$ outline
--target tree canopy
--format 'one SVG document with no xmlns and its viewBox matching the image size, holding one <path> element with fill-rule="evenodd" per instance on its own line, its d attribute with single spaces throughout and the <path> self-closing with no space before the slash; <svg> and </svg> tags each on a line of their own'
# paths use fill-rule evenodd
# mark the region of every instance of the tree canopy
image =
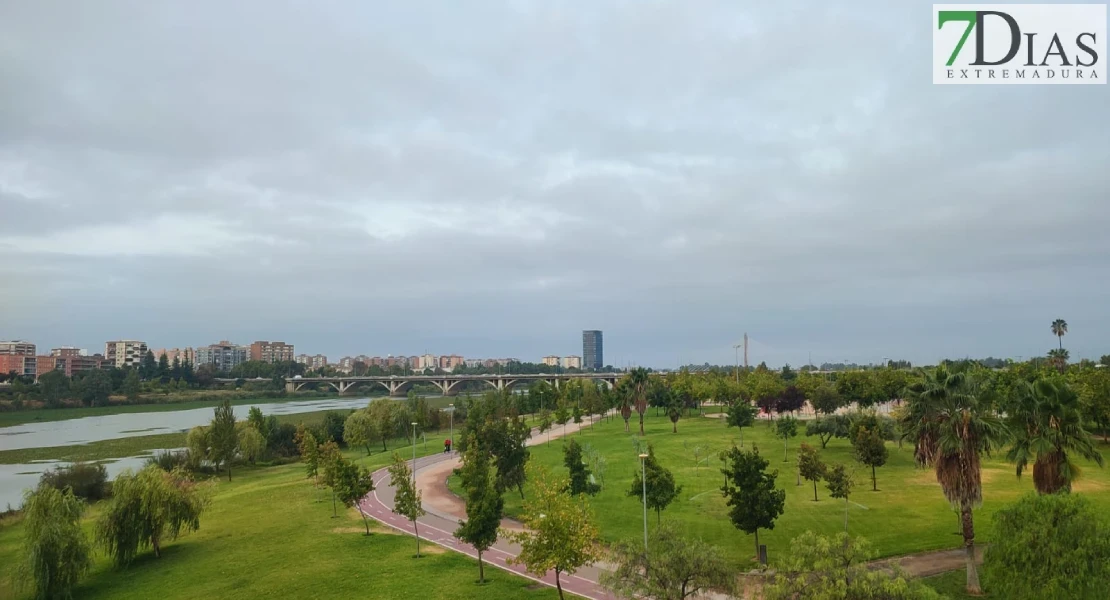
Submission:
<svg viewBox="0 0 1110 600">
<path fill-rule="evenodd" d="M 47 485 L 25 493 L 23 508 L 24 537 L 17 574 L 18 582 L 23 588 L 28 589 L 36 600 L 51 600 L 57 598 L 68 598 L 81 577 L 87 572 L 92 563 L 91 548 L 80 523 L 86 505 L 68 490 L 60 490 Z"/>
<path fill-rule="evenodd" d="M 680 600 L 709 591 L 730 594 L 736 590 L 736 566 L 724 556 L 720 549 L 697 538 L 683 536 L 678 525 L 668 522 L 660 525 L 649 535 L 647 550 L 640 539 L 626 540 L 614 544 L 609 554 L 609 562 L 615 565 L 615 570 L 602 574 L 602 583 L 619 596 L 630 599 L 651 598 L 658 600 Z"/>
</svg>

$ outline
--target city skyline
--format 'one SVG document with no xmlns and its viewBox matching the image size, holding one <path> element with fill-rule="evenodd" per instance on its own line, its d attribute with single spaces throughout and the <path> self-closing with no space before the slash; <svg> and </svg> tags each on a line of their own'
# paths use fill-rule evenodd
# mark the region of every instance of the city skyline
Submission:
<svg viewBox="0 0 1110 600">
<path fill-rule="evenodd" d="M 664 366 L 687 362 L 728 363 L 744 330 L 751 334 L 751 360 L 771 364 L 897 356 L 922 364 L 942 357 L 1041 354 L 1054 345 L 1045 323 L 1065 317 L 1072 357 L 1099 356 L 1110 338 L 1110 239 L 1103 230 L 1110 217 L 1105 86 L 933 86 L 928 5 L 916 3 L 816 4 L 797 11 L 714 2 L 652 6 L 599 2 L 567 9 L 554 5 L 456 5 L 429 12 L 415 3 L 282 6 L 110 2 L 73 6 L 61 21 L 49 3 L 13 2 L 0 8 L 6 90 L 0 137 L 0 333 L 53 345 L 95 345 L 122 335 L 145 340 L 154 347 L 207 344 L 219 340 L 287 339 L 306 351 L 343 355 L 379 348 L 419 355 L 434 348 L 469 356 L 579 354 L 577 331 L 590 326 L 607 332 L 606 362 Z M 774 47 L 774 61 L 749 59 Z"/>
</svg>

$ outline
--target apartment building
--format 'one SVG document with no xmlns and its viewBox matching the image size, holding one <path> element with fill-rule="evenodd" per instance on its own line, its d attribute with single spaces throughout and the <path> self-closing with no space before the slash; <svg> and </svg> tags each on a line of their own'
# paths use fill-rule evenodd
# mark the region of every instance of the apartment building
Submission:
<svg viewBox="0 0 1110 600">
<path fill-rule="evenodd" d="M 85 350 L 69 347 L 51 349 L 51 354 L 36 357 L 36 370 L 39 377 L 49 371 L 56 370 L 63 372 L 67 376 L 72 376 L 76 373 L 100 368 L 105 359 L 99 354 L 88 356 Z"/>
<path fill-rule="evenodd" d="M 257 341 L 251 344 L 249 352 L 249 359 L 253 361 L 259 361 L 271 363 L 293 361 L 295 360 L 294 345 L 279 341 Z"/>
<path fill-rule="evenodd" d="M 295 356 L 295 361 L 304 365 L 309 369 L 318 369 L 328 365 L 328 363 L 326 355 L 319 354 L 315 355 L 307 355 L 303 354 Z"/>
<path fill-rule="evenodd" d="M 560 356 L 549 355 L 551 356 L 546 356 L 541 359 L 542 364 L 548 366 L 560 366 Z"/>
<path fill-rule="evenodd" d="M 224 340 L 218 343 L 196 349 L 196 365 L 211 364 L 220 372 L 227 372 L 247 360 L 249 348 L 245 346 L 236 345 Z"/>
<path fill-rule="evenodd" d="M 439 368 L 445 371 L 450 371 L 457 367 L 465 364 L 465 360 L 464 357 L 457 355 L 446 355 L 441 357 L 440 355 L 438 363 Z"/>
<path fill-rule="evenodd" d="M 151 351 L 156 360 L 160 360 L 162 355 L 165 355 L 168 363 L 173 364 L 175 359 L 182 364 L 187 362 L 192 364 L 196 364 L 196 354 L 194 349 L 186 347 L 182 349 L 177 348 L 167 349 L 155 349 Z"/>
<path fill-rule="evenodd" d="M 118 368 L 131 367 L 138 367 L 142 360 L 148 349 L 147 345 L 144 341 L 130 340 L 106 341 L 104 357 L 108 364 Z"/>
<path fill-rule="evenodd" d="M 578 369 L 582 369 L 582 358 L 579 356 L 567 356 L 562 358 L 561 365 L 563 368 L 572 369 L 570 368 Z"/>
<path fill-rule="evenodd" d="M 27 375 L 35 378 L 37 374 L 37 357 L 33 355 L 13 354 L 0 354 L 0 373 L 7 375 L 7 374 L 14 373 L 18 375 Z"/>
<path fill-rule="evenodd" d="M 0 355 L 17 356 L 36 356 L 36 344 L 21 340 L 15 340 L 13 341 L 0 341 Z"/>
</svg>

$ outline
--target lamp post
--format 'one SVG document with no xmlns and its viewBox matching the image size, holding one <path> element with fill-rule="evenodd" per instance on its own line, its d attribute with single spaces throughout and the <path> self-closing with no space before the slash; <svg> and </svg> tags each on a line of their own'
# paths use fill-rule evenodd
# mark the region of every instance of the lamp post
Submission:
<svg viewBox="0 0 1110 600">
<path fill-rule="evenodd" d="M 454 404 L 450 402 L 449 406 L 450 418 L 449 439 L 451 442 L 450 452 L 453 453 L 454 451 L 453 428 L 453 422 Z"/>
<path fill-rule="evenodd" d="M 644 540 L 645 554 L 648 549 L 647 514 L 646 491 L 646 459 L 649 454 L 642 453 L 638 455 L 641 460 L 642 472 L 642 489 L 643 511 Z"/>
<path fill-rule="evenodd" d="M 413 462 L 412 475 L 414 488 L 415 490 L 415 478 L 417 466 L 416 465 L 416 430 L 417 422 L 412 422 L 411 424 L 413 428 Z"/>
</svg>

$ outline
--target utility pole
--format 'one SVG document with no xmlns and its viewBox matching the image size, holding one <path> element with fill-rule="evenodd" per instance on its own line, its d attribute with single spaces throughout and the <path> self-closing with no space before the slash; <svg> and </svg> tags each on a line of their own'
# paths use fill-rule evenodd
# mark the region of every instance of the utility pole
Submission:
<svg viewBox="0 0 1110 600">
<path fill-rule="evenodd" d="M 739 383 L 739 349 L 741 346 L 741 344 L 735 344 L 733 346 L 736 355 L 735 360 L 736 361 L 735 374 L 736 382 Z M 746 349 L 745 351 L 745 357 L 746 355 Z"/>
<path fill-rule="evenodd" d="M 748 342 L 748 335 L 745 331 L 744 336 L 743 344 L 744 348 L 744 364 L 746 371 L 749 367 Z"/>
</svg>

